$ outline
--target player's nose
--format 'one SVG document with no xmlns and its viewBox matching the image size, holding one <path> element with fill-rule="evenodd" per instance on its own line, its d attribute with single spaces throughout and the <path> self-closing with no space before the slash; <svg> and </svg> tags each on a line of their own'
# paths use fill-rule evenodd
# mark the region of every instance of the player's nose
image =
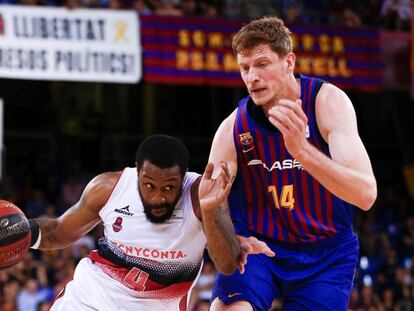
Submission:
<svg viewBox="0 0 414 311">
<path fill-rule="evenodd" d="M 162 204 L 166 202 L 164 201 L 166 201 L 164 196 L 157 194 L 152 196 L 152 204 Z"/>
</svg>

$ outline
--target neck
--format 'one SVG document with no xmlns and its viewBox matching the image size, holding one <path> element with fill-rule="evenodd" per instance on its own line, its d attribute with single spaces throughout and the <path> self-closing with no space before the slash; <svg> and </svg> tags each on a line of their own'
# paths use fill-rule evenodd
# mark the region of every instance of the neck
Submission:
<svg viewBox="0 0 414 311">
<path fill-rule="evenodd" d="M 278 105 L 279 101 L 282 99 L 287 99 L 293 101 L 300 99 L 301 91 L 301 87 L 300 78 L 295 78 L 295 77 L 292 73 L 287 79 L 285 86 L 280 95 L 279 93 L 273 100 L 268 103 L 263 105 L 262 107 L 265 113 L 266 117 L 268 117 L 268 113 L 269 109 L 273 107 Z"/>
</svg>

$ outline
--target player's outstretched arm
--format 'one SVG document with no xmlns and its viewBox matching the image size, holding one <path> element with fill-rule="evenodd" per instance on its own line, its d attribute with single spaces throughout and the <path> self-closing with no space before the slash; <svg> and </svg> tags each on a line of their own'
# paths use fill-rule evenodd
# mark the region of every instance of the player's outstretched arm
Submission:
<svg viewBox="0 0 414 311">
<path fill-rule="evenodd" d="M 99 216 L 99 211 L 106 203 L 116 183 L 120 176 L 121 172 L 107 172 L 99 175 L 92 179 L 85 188 L 79 201 L 65 212 L 63 215 L 56 219 L 38 218 L 34 220 L 39 225 L 40 233 L 40 237 L 35 248 L 42 249 L 58 249 L 67 247 L 94 228 L 101 220 Z M 31 221 L 31 227 L 33 232 L 33 219 Z"/>
<path fill-rule="evenodd" d="M 241 256 L 241 248 L 236 236 L 235 231 L 229 213 L 227 203 L 227 197 L 230 191 L 233 179 L 225 162 L 221 162 L 221 171 L 218 177 L 213 179 L 212 176 L 214 169 L 213 163 L 208 163 L 198 188 L 199 205 L 205 234 L 207 238 L 207 246 L 209 254 L 218 271 L 224 274 L 230 275 L 237 269 Z"/>
</svg>

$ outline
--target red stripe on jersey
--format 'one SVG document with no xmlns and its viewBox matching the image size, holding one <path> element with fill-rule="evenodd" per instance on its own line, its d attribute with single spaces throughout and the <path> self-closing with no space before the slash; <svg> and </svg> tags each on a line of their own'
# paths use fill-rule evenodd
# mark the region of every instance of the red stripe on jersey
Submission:
<svg viewBox="0 0 414 311">
<path fill-rule="evenodd" d="M 291 212 L 287 211 L 286 213 L 288 217 L 289 228 L 291 228 L 293 232 L 294 230 L 294 235 L 299 238 L 301 235 L 297 226 L 294 218 Z M 283 137 L 281 134 L 279 137 L 279 143 L 281 147 L 281 158 L 284 159 L 286 158 L 286 149 L 282 147 L 285 146 L 284 143 Z M 285 185 L 288 183 L 288 178 L 287 174 L 283 169 L 282 172 L 282 184 Z M 303 222 L 303 219 L 301 217 L 300 222 Z M 300 209 L 295 209 L 296 212 Z M 283 209 L 281 206 L 281 210 Z M 278 189 L 280 192 L 281 190 Z M 298 215 L 299 217 L 299 212 Z"/>
<path fill-rule="evenodd" d="M 99 255 L 98 251 L 94 250 L 87 256 L 93 261 L 95 265 L 99 267 L 110 277 L 124 285 L 124 286 L 133 290 L 143 298 L 154 299 L 154 298 L 163 299 L 176 299 L 187 294 L 193 283 L 192 281 L 181 282 L 168 285 L 161 284 L 149 279 L 150 275 L 138 267 L 134 267 L 130 269 L 119 266 L 104 258 Z M 145 278 L 141 276 L 145 273 Z M 129 277 L 133 274 L 132 278 Z"/>
<path fill-rule="evenodd" d="M 337 231 L 333 223 L 333 213 L 332 198 L 332 194 L 326 190 L 325 191 L 326 202 L 327 208 L 327 216 L 328 226 L 332 229 L 328 232 L 335 234 L 337 233 Z"/>
<path fill-rule="evenodd" d="M 257 189 L 257 195 L 259 200 L 258 205 L 258 229 L 260 234 L 264 234 L 263 220 L 264 214 L 264 195 L 267 195 L 267 185 L 261 185 L 263 189 Z M 260 152 L 255 151 L 257 158 L 260 159 L 260 154 L 265 155 L 263 140 L 263 136 L 262 135 L 259 131 L 255 131 L 256 136 L 257 140 L 259 143 L 257 144 Z M 260 185 L 260 181 L 266 182 L 266 174 L 264 169 L 260 168 L 261 173 L 262 171 L 262 178 L 256 175 L 255 177 L 256 183 L 256 185 Z"/>
<path fill-rule="evenodd" d="M 314 79 L 310 79 L 309 84 L 308 82 L 308 87 L 309 88 L 305 89 L 304 96 L 305 99 L 307 104 L 307 115 L 309 119 L 311 115 L 311 95 L 312 86 L 314 81 Z M 316 98 L 315 100 L 315 107 L 316 105 Z M 316 115 L 315 117 L 315 124 L 316 122 Z M 316 112 L 316 109 L 315 110 Z"/>
<path fill-rule="evenodd" d="M 312 183 L 313 185 L 314 196 L 316 204 L 316 209 L 318 222 L 319 222 L 325 232 L 329 234 L 330 230 L 327 226 L 328 225 L 324 224 L 322 212 L 322 203 L 320 195 L 320 185 L 314 178 Z"/>
<path fill-rule="evenodd" d="M 180 301 L 179 306 L 179 310 L 182 311 L 186 311 L 187 309 L 187 295 L 185 295 L 185 297 L 184 295 Z"/>
<path fill-rule="evenodd" d="M 311 205 L 308 185 L 307 178 L 307 173 L 302 171 L 301 176 L 302 196 L 302 200 L 304 207 L 306 213 L 308 217 L 312 227 L 314 230 L 314 232 L 319 233 L 319 228 L 312 215 L 312 212 L 310 206 Z M 307 230 L 309 236 L 313 242 L 317 240 L 315 236 L 308 231 Z M 318 210 L 319 209 L 320 211 L 320 206 L 315 208 Z"/>
<path fill-rule="evenodd" d="M 254 209 L 253 199 L 252 186 L 250 178 L 244 178 L 245 187 L 247 200 L 248 216 L 248 229 L 250 230 L 254 230 L 253 219 L 253 207 Z M 241 114 L 242 126 L 244 132 L 248 131 L 248 126 L 245 114 L 245 110 L 243 110 L 239 113 Z M 243 175 L 244 176 L 248 176 L 249 174 L 249 170 L 247 166 L 242 165 Z M 238 130 L 239 128 L 236 123 L 235 127 L 236 127 L 237 138 L 239 138 L 241 133 Z"/>
<path fill-rule="evenodd" d="M 274 236 L 273 231 L 273 227 L 274 227 L 273 223 L 272 212 L 275 208 L 275 207 L 269 204 L 268 209 L 268 218 L 269 216 L 268 224 L 267 233 L 268 231 L 268 236 Z M 281 212 L 276 214 L 277 211 L 275 211 L 277 224 L 276 224 L 278 239 L 282 241 L 285 240 L 285 239 L 282 232 L 281 216 Z M 269 150 L 271 158 L 272 159 L 276 159 L 276 148 L 274 140 L 274 138 L 270 136 L 269 135 L 268 140 Z M 277 185 L 277 174 L 272 174 L 272 183 L 273 185 Z"/>
</svg>

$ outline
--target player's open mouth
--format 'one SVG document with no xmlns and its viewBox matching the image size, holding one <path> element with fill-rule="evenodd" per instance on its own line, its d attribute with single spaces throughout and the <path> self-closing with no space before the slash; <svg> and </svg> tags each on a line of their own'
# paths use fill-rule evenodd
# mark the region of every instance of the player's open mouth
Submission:
<svg viewBox="0 0 414 311">
<path fill-rule="evenodd" d="M 256 88 L 258 89 L 254 89 L 253 88 L 252 93 L 256 94 L 261 92 L 265 90 L 265 88 Z"/>
</svg>

